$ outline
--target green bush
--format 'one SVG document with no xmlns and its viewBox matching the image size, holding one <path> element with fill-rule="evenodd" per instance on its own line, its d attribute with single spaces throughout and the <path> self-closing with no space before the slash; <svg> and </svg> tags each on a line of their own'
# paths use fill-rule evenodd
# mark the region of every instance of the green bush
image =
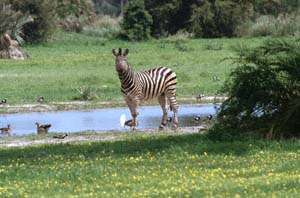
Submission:
<svg viewBox="0 0 300 198">
<path fill-rule="evenodd" d="M 229 37 L 236 36 L 236 30 L 239 25 L 247 20 L 252 16 L 252 9 L 251 4 L 246 2 L 242 4 L 238 2 L 232 1 L 210 1 L 206 0 L 208 1 L 203 1 L 203 5 L 199 6 L 196 4 L 192 5 L 192 13 L 189 22 L 190 26 L 188 27 L 189 31 L 194 33 L 196 37 L 203 37 L 207 38 L 218 37 Z"/>
<path fill-rule="evenodd" d="M 95 5 L 95 8 L 97 15 L 109 15 L 115 17 L 120 15 L 121 9 L 119 3 L 120 1 L 117 3 L 113 1 L 112 2 L 105 0 L 93 0 Z"/>
<path fill-rule="evenodd" d="M 118 34 L 120 30 L 119 23 L 119 19 L 117 18 L 113 18 L 107 15 L 105 16 L 97 16 L 92 24 L 87 25 L 83 27 L 82 33 L 88 35 L 101 37 L 110 38 L 115 38 Z"/>
<path fill-rule="evenodd" d="M 32 16 L 34 21 L 30 23 L 25 24 L 23 28 L 24 37 L 25 41 L 30 42 L 37 42 L 46 40 L 53 33 L 55 29 L 56 17 L 56 3 L 50 0 L 9 0 L 15 10 L 21 11 L 23 13 L 28 13 Z"/>
<path fill-rule="evenodd" d="M 94 5 L 92 0 L 54 0 L 57 2 L 56 11 L 57 14 L 60 19 L 63 19 L 69 16 L 76 16 L 77 18 L 81 15 L 86 17 L 90 16 L 94 14 Z"/>
<path fill-rule="evenodd" d="M 150 14 L 145 10 L 144 1 L 142 0 L 134 0 L 132 1 L 126 5 L 124 13 L 124 17 L 121 23 L 121 30 L 120 37 L 131 41 L 137 41 L 146 40 L 150 38 L 151 38 L 151 34 L 152 18 Z"/>
<path fill-rule="evenodd" d="M 239 134 L 245 134 L 249 132 L 256 132 L 269 138 L 273 138 L 299 136 L 300 116 L 300 40 L 268 40 L 263 45 L 253 49 L 242 47 L 238 47 L 238 58 L 234 60 L 239 66 L 231 73 L 229 78 L 222 89 L 222 93 L 229 97 L 222 104 L 218 116 L 219 123 L 215 126 L 218 129 L 224 129 L 221 131 L 235 131 L 238 129 Z"/>
<path fill-rule="evenodd" d="M 226 1 L 222 0 L 214 1 L 216 0 L 192 0 L 188 1 L 182 0 L 168 0 L 164 1 L 156 0 L 145 0 L 146 8 L 153 17 L 153 36 L 158 37 L 162 37 L 175 34 L 180 30 L 186 30 L 198 37 L 219 37 L 226 36 L 231 37 L 236 35 L 235 32 L 237 26 L 245 21 L 253 15 L 253 7 L 251 3 L 246 1 L 241 4 L 239 1 L 233 0 Z"/>
<path fill-rule="evenodd" d="M 92 1 L 90 0 L 79 1 L 77 0 L 55 0 L 57 1 L 57 5 L 56 12 L 58 16 L 59 20 L 59 23 L 63 30 L 73 32 L 82 32 L 83 29 L 85 25 L 90 24 L 92 23 L 95 17 L 94 16 L 94 5 Z"/>
<path fill-rule="evenodd" d="M 291 14 L 280 15 L 276 17 L 272 15 L 262 15 L 260 16 L 253 22 L 248 23 L 243 26 L 238 29 L 240 29 L 238 33 L 239 36 L 249 36 L 253 37 L 260 36 L 291 36 L 298 35 L 300 31 L 300 24 L 298 23 L 300 19 L 300 16 L 296 15 L 295 13 L 291 13 Z"/>
<path fill-rule="evenodd" d="M 152 29 L 153 29 L 152 35 L 155 37 L 165 37 L 169 35 L 173 35 L 176 34 L 179 30 L 186 29 L 186 24 L 189 18 L 190 14 L 189 15 L 190 5 L 191 5 L 193 1 L 174 0 L 167 0 L 163 1 L 159 0 L 145 0 L 145 5 L 146 9 L 151 15 L 153 19 Z"/>
</svg>

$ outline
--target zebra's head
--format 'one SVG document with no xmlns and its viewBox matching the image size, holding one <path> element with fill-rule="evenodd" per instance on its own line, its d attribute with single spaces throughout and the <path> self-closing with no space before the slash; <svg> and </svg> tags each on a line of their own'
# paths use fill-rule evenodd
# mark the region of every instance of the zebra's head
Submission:
<svg viewBox="0 0 300 198">
<path fill-rule="evenodd" d="M 128 70 L 130 66 L 128 64 L 126 60 L 126 57 L 129 51 L 130 50 L 126 49 L 125 50 L 122 54 L 122 50 L 120 47 L 118 52 L 117 53 L 115 49 L 112 49 L 112 52 L 113 54 L 116 58 L 116 68 L 117 72 L 123 72 Z"/>
</svg>

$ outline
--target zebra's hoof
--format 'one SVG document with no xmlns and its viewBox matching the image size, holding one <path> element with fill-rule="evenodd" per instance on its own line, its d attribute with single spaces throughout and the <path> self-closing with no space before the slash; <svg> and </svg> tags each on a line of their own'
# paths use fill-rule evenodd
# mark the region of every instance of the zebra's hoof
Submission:
<svg viewBox="0 0 300 198">
<path fill-rule="evenodd" d="M 178 125 L 176 124 L 174 124 L 171 129 L 175 131 L 178 129 Z"/>
<path fill-rule="evenodd" d="M 164 130 L 165 128 L 165 126 L 164 125 L 160 125 L 159 128 L 159 130 Z"/>
</svg>

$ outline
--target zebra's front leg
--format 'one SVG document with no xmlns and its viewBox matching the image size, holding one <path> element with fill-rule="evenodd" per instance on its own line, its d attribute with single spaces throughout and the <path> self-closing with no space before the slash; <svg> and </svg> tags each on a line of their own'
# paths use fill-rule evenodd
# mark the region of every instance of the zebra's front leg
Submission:
<svg viewBox="0 0 300 198">
<path fill-rule="evenodd" d="M 167 123 L 168 108 L 167 99 L 165 95 L 164 94 L 158 97 L 158 101 L 162 109 L 163 113 L 161 124 L 160 123 L 159 130 L 160 130 L 164 129 Z"/>
<path fill-rule="evenodd" d="M 136 130 L 136 126 L 137 128 L 138 122 L 137 117 L 139 113 L 137 112 L 138 100 L 128 99 L 126 99 L 126 102 L 130 110 L 132 117 L 132 124 L 131 122 L 132 126 L 131 125 L 132 129 L 132 130 Z"/>
</svg>

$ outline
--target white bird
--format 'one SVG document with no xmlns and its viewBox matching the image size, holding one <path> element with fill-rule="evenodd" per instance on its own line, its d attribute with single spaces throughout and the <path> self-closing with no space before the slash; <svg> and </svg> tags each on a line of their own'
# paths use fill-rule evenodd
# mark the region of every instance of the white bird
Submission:
<svg viewBox="0 0 300 198">
<path fill-rule="evenodd" d="M 124 114 L 123 113 L 120 117 L 120 123 L 121 127 L 124 127 L 125 125 L 126 119 L 126 115 Z"/>
</svg>

